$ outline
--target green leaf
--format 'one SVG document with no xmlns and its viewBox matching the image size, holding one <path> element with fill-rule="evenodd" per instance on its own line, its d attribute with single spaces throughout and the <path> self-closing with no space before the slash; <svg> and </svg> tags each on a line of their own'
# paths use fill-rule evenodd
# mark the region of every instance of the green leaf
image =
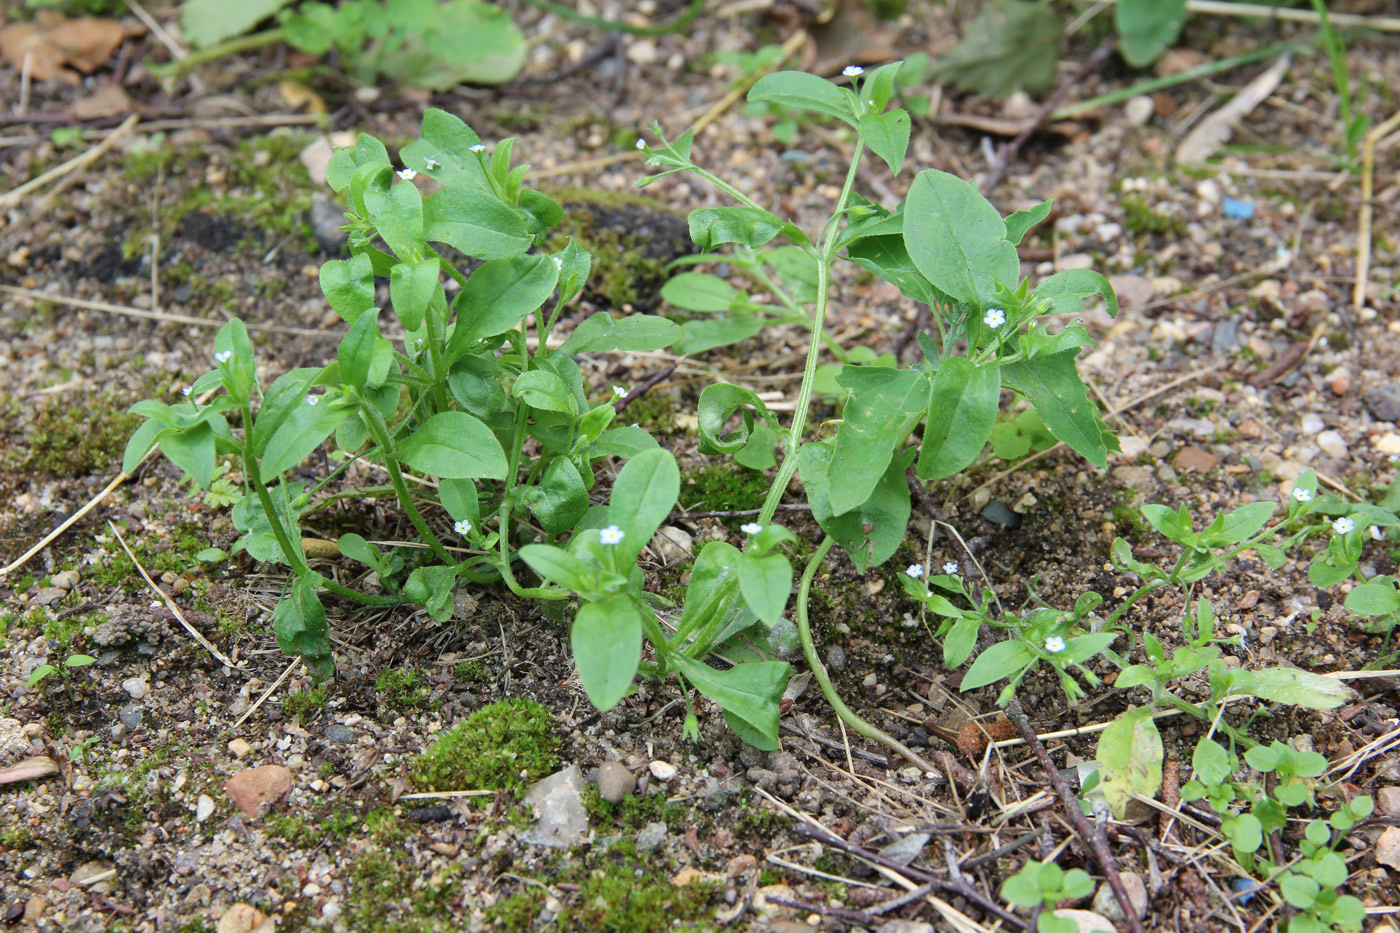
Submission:
<svg viewBox="0 0 1400 933">
<path fill-rule="evenodd" d="M 591 455 L 594 459 L 606 456 L 613 456 L 623 459 L 632 458 L 646 451 L 658 449 L 659 445 L 653 437 L 640 427 L 624 426 L 605 431 L 592 446 Z"/>
<path fill-rule="evenodd" d="M 661 349 L 669 346 L 681 337 L 682 328 L 673 322 L 657 315 L 635 314 L 615 319 L 611 313 L 603 311 L 594 313 L 579 324 L 558 351 L 565 355 L 572 356 L 587 352 L 618 350 L 640 351 Z"/>
<path fill-rule="evenodd" d="M 30 688 L 34 687 L 44 679 L 49 676 L 59 671 L 56 666 L 48 664 L 42 664 L 37 666 L 30 672 L 27 683 Z"/>
<path fill-rule="evenodd" d="M 1101 734 L 1096 753 L 1103 777 L 1102 788 L 1116 818 L 1123 819 L 1131 793 L 1151 797 L 1159 790 L 1162 781 L 1163 743 L 1149 709 L 1141 708 L 1122 714 Z"/>
<path fill-rule="evenodd" d="M 416 1 L 417 18 L 403 17 L 404 0 L 388 4 L 394 27 L 385 40 L 372 46 L 372 68 L 393 81 L 442 92 L 460 84 L 496 85 L 512 80 L 522 68 L 526 55 L 525 39 L 506 8 L 480 0 L 449 0 L 444 3 Z"/>
<path fill-rule="evenodd" d="M 643 619 L 629 597 L 623 594 L 615 594 L 603 600 L 583 605 L 573 623 L 570 638 L 575 662 L 587 696 L 597 709 L 604 712 L 610 710 L 628 693 L 639 666 L 643 631 Z"/>
<path fill-rule="evenodd" d="M 446 188 L 465 187 L 490 190 L 486 171 L 477 153 L 471 152 L 471 147 L 482 144 L 479 136 L 458 117 L 440 109 L 430 108 L 424 112 L 420 138 L 402 149 L 400 155 L 404 165 L 427 175 Z"/>
<path fill-rule="evenodd" d="M 430 303 L 441 293 L 439 279 L 441 262 L 434 256 L 415 265 L 400 263 L 392 269 L 390 277 L 390 292 L 395 314 L 405 329 L 411 332 L 420 328 Z"/>
<path fill-rule="evenodd" d="M 157 441 L 162 432 L 167 431 L 167 426 L 158 420 L 151 418 L 145 421 L 133 432 L 124 449 L 122 465 L 122 472 L 130 475 L 135 471 L 142 459 Z"/>
<path fill-rule="evenodd" d="M 883 113 L 866 113 L 861 116 L 858 125 L 859 134 L 869 148 L 887 164 L 893 174 L 897 175 L 901 172 L 910 137 L 911 122 L 909 114 L 902 108 Z"/>
<path fill-rule="evenodd" d="M 337 548 L 343 556 L 362 563 L 383 574 L 382 569 L 386 567 L 381 553 L 377 547 L 370 543 L 359 534 L 347 533 L 337 539 Z"/>
<path fill-rule="evenodd" d="M 1002 381 L 1027 397 L 1053 435 L 1098 467 L 1106 467 L 1109 449 L 1117 450 L 1117 443 L 1103 423 L 1097 406 L 1089 399 L 1087 390 L 1075 366 L 1075 349 L 1058 353 L 1038 356 L 1033 359 L 1004 364 L 1001 368 Z"/>
<path fill-rule="evenodd" d="M 278 377 L 264 395 L 249 437 L 249 447 L 255 456 L 263 453 L 275 433 L 298 406 L 305 406 L 305 399 L 312 385 L 323 371 L 315 368 L 300 368 L 289 371 Z"/>
<path fill-rule="evenodd" d="M 63 663 L 65 667 L 71 668 L 88 666 L 95 663 L 96 658 L 83 654 L 74 654 L 68 656 Z"/>
<path fill-rule="evenodd" d="M 1135 664 L 1124 669 L 1114 682 L 1114 686 L 1119 689 L 1125 689 L 1141 685 L 1153 683 L 1156 679 L 1154 670 L 1149 665 Z"/>
<path fill-rule="evenodd" d="M 869 236 L 854 240 L 847 247 L 848 259 L 898 287 L 906 297 L 929 305 L 950 303 L 951 299 L 933 286 L 918 269 L 910 256 L 903 235 Z"/>
<path fill-rule="evenodd" d="M 689 321 L 682 325 L 682 335 L 672 346 L 672 352 L 681 355 L 697 355 L 716 348 L 734 345 L 754 336 L 764 328 L 767 322 L 763 318 L 747 315 L 736 315 L 703 320 Z"/>
<path fill-rule="evenodd" d="M 1183 507 L 1179 512 L 1161 504 L 1151 503 L 1142 506 L 1139 511 L 1143 517 L 1159 532 L 1171 540 L 1188 547 L 1195 547 L 1199 536 L 1193 531 L 1190 519 Z"/>
<path fill-rule="evenodd" d="M 200 422 L 182 430 L 167 431 L 159 436 L 162 451 L 171 462 L 197 481 L 202 489 L 208 489 L 213 477 L 216 464 L 215 434 L 208 423 Z"/>
<path fill-rule="evenodd" d="M 1042 905 L 1043 901 L 1038 873 L 1024 870 L 1006 879 L 1001 888 L 1001 897 L 1017 907 L 1033 908 Z M 1031 866 L 1028 862 L 1027 869 Z"/>
<path fill-rule="evenodd" d="M 1261 501 L 1242 506 L 1218 518 L 1200 536 L 1200 545 L 1207 547 L 1226 547 L 1242 542 L 1251 537 L 1261 530 L 1272 516 L 1277 507 L 1275 503 L 1267 501 Z"/>
<path fill-rule="evenodd" d="M 702 663 L 674 653 L 670 657 L 676 670 L 702 694 L 720 705 L 732 727 L 738 731 L 743 739 L 761 750 L 773 751 L 778 749 L 779 702 L 786 687 L 790 670 L 784 662 L 751 662 L 738 665 L 726 671 L 718 671 Z M 738 728 L 740 722 L 748 729 Z"/>
<path fill-rule="evenodd" d="M 738 579 L 745 600 L 758 618 L 771 627 L 781 620 L 792 586 L 793 573 L 789 561 L 780 554 L 770 554 L 760 557 L 746 552 L 738 561 Z"/>
<path fill-rule="evenodd" d="M 296 577 L 290 593 L 276 605 L 273 615 L 273 627 L 278 644 L 284 654 L 301 657 L 319 678 L 327 677 L 334 669 L 326 616 L 316 592 L 316 580 L 320 578 L 314 574 L 303 574 Z"/>
<path fill-rule="evenodd" d="M 363 391 L 368 383 L 377 343 L 381 339 L 377 321 L 378 313 L 361 314 L 340 343 L 338 349 L 341 382 Z"/>
<path fill-rule="evenodd" d="M 962 616 L 958 618 L 943 640 L 944 667 L 950 670 L 960 667 L 970 656 L 976 645 L 977 636 L 981 625 L 981 619 L 975 616 Z"/>
<path fill-rule="evenodd" d="M 1032 293 L 1032 298 L 1047 301 L 1052 309 L 1046 313 L 1066 314 L 1078 314 L 1084 312 L 1085 302 L 1097 297 L 1104 298 L 1107 313 L 1111 316 L 1116 316 L 1119 306 L 1113 287 L 1104 276 L 1091 270 L 1078 269 L 1059 272 L 1045 279 Z"/>
<path fill-rule="evenodd" d="M 894 458 L 867 500 L 857 508 L 836 516 L 830 504 L 830 466 L 835 446 L 830 442 L 804 444 L 799 452 L 799 470 L 814 517 L 825 532 L 833 537 L 847 552 L 853 564 L 863 573 L 871 567 L 880 565 L 892 557 L 904 540 L 910 515 L 910 496 L 908 482 L 904 472 L 914 453 L 909 451 Z"/>
<path fill-rule="evenodd" d="M 419 472 L 443 478 L 470 479 L 504 479 L 507 471 L 507 461 L 502 447 L 491 430 L 478 419 L 464 412 L 450 411 L 434 415 L 422 424 L 393 451 L 394 457 Z"/>
<path fill-rule="evenodd" d="M 308 403 L 307 396 L 303 395 L 299 402 L 295 403 L 269 439 L 260 463 L 260 471 L 265 481 L 297 465 L 320 446 L 352 412 L 351 408 L 333 403 L 333 396 L 315 396 L 319 402 L 314 405 Z"/>
<path fill-rule="evenodd" d="M 319 274 L 322 291 L 333 309 L 347 322 L 352 323 L 364 312 L 375 306 L 375 295 L 372 265 L 368 254 L 359 254 L 348 260 L 330 260 L 322 265 Z"/>
<path fill-rule="evenodd" d="M 1006 98 L 1021 89 L 1034 93 L 1049 90 L 1055 84 L 1055 65 L 1059 52 L 1062 17 L 1051 6 L 1029 0 L 995 0 L 980 7 L 981 12 L 965 31 L 962 41 L 932 64 L 931 76 L 938 80 L 950 81 L 963 89 L 989 96 Z"/>
<path fill-rule="evenodd" d="M 566 305 L 581 293 L 590 273 L 593 259 L 592 255 L 578 246 L 572 238 L 563 250 L 556 254 L 560 261 L 559 279 L 560 283 L 559 306 Z"/>
<path fill-rule="evenodd" d="M 1216 785 L 1224 783 L 1231 773 L 1232 769 L 1229 752 L 1222 746 L 1207 737 L 1202 737 L 1198 742 L 1193 755 L 1192 764 L 1200 780 L 1205 784 Z"/>
<path fill-rule="evenodd" d="M 1045 220 L 1048 216 L 1053 206 L 1053 200 L 1046 200 L 1028 210 L 1018 210 L 1009 215 L 1005 219 L 1008 241 L 1014 245 L 1019 245 L 1027 232 L 1032 228 Z"/>
<path fill-rule="evenodd" d="M 1015 247 L 1006 238 L 1007 228 L 999 213 L 974 185 L 953 175 L 935 170 L 925 170 L 916 177 L 907 196 L 904 220 L 904 237 L 909 254 L 917 268 L 932 285 L 957 300 L 971 304 L 991 304 L 995 298 L 997 283 L 1012 288 L 1019 278 L 1019 258 Z"/>
<path fill-rule="evenodd" d="M 745 448 L 749 441 L 757 417 L 768 421 L 772 418 L 761 399 L 749 389 L 726 383 L 712 383 L 703 389 L 698 403 L 697 424 L 701 439 L 701 451 L 708 454 L 734 454 Z M 741 417 L 741 423 L 729 434 L 724 433 L 727 424 L 737 411 Z M 751 413 L 746 406 L 752 406 Z"/>
<path fill-rule="evenodd" d="M 688 221 L 691 238 L 702 252 L 708 252 L 725 243 L 739 243 L 756 248 L 767 244 L 787 226 L 787 222 L 768 211 L 745 207 L 700 208 L 689 214 Z"/>
<path fill-rule="evenodd" d="M 596 595 L 597 571 L 575 556 L 560 548 L 548 545 L 530 544 L 521 547 L 517 553 L 522 560 L 545 579 L 585 596 Z"/>
<path fill-rule="evenodd" d="M 197 48 L 203 48 L 249 32 L 262 21 L 270 17 L 289 4 L 292 0 L 251 0 L 245 3 L 231 4 L 215 0 L 185 0 L 181 5 L 181 26 L 185 37 Z"/>
<path fill-rule="evenodd" d="M 780 71 L 763 76 L 757 81 L 746 96 L 749 101 L 767 101 L 789 108 L 807 110 L 835 117 L 854 127 L 853 101 L 850 95 L 844 92 L 829 81 L 812 74 L 796 71 Z"/>
<path fill-rule="evenodd" d="M 531 255 L 501 260 L 490 260 L 482 264 L 468 279 L 457 301 L 457 325 L 450 342 L 449 355 L 460 354 L 476 340 L 501 334 L 516 327 L 526 316 L 538 308 L 549 298 L 557 283 L 558 270 L 551 258 L 545 255 Z"/>
<path fill-rule="evenodd" d="M 928 402 L 928 412 L 916 471 L 920 479 L 937 480 L 956 474 L 974 461 L 986 443 L 995 425 L 1000 399 L 1001 380 L 1000 369 L 995 361 L 978 366 L 963 357 L 954 356 L 943 360 L 935 374 Z"/>
<path fill-rule="evenodd" d="M 444 243 L 470 256 L 488 260 L 505 260 L 525 253 L 533 243 L 521 214 L 488 192 L 466 187 L 445 188 L 430 197 L 423 204 L 424 237 L 429 241 Z"/>
<path fill-rule="evenodd" d="M 410 574 L 403 587 L 403 595 L 409 600 L 425 607 L 433 619 L 440 623 L 451 618 L 454 608 L 454 593 L 457 568 L 449 565 L 431 565 L 415 568 Z"/>
<path fill-rule="evenodd" d="M 1235 685 L 1231 692 L 1313 709 L 1330 709 L 1343 705 L 1352 695 L 1352 691 L 1339 680 L 1297 669 L 1280 667 L 1251 672 L 1235 671 Z"/>
<path fill-rule="evenodd" d="M 388 153 L 383 143 L 374 137 L 361 132 L 353 146 L 339 148 L 335 150 L 327 168 L 327 181 L 331 188 L 338 193 L 350 186 L 355 175 L 360 168 L 369 165 L 382 165 L 386 171 L 390 168 Z"/>
<path fill-rule="evenodd" d="M 1381 576 L 1357 587 L 1348 594 L 1345 601 L 1345 608 L 1360 615 L 1369 617 L 1384 616 L 1400 612 L 1400 591 L 1392 578 Z"/>
<path fill-rule="evenodd" d="M 860 506 L 868 499 L 885 472 L 896 449 L 907 438 L 910 416 L 928 407 L 928 379 L 921 373 L 887 367 L 845 366 L 837 378 L 841 386 L 852 392 L 843 410 L 843 422 L 838 432 L 830 470 L 843 479 L 830 489 L 830 504 L 834 513 L 840 515 Z"/>
<path fill-rule="evenodd" d="M 1171 47 L 1181 32 L 1187 14 L 1187 0 L 1123 0 L 1115 6 L 1114 19 L 1120 42 L 1120 50 L 1125 60 L 1134 67 L 1143 67 L 1154 62 Z"/>
<path fill-rule="evenodd" d="M 369 216 L 383 240 L 400 260 L 417 260 L 424 251 L 424 218 L 421 191 L 410 181 L 401 179 L 387 191 L 371 190 L 365 192 L 364 199 Z"/>
<path fill-rule="evenodd" d="M 1319 884 L 1312 879 L 1290 871 L 1284 874 L 1278 881 L 1280 893 L 1290 905 L 1301 910 L 1306 910 L 1313 907 L 1321 890 Z"/>
<path fill-rule="evenodd" d="M 557 534 L 571 530 L 583 518 L 589 507 L 588 491 L 578 469 L 568 457 L 556 457 L 546 469 L 538 486 L 528 487 L 521 493 L 523 499 L 546 532 Z"/>
<path fill-rule="evenodd" d="M 964 692 L 990 684 L 1018 673 L 1036 661 L 1035 656 L 1023 642 L 1013 639 L 994 644 L 979 654 L 962 680 L 960 690 Z"/>
<path fill-rule="evenodd" d="M 745 297 L 743 293 L 718 277 L 705 273 L 684 272 L 673 277 L 662 286 L 661 297 L 675 307 L 698 312 L 720 312 L 732 310 L 740 305 Z"/>
<path fill-rule="evenodd" d="M 674 457 L 669 451 L 659 448 L 639 453 L 632 457 L 618 473 L 610 498 L 609 519 L 625 532 L 625 538 L 616 546 L 621 563 L 630 563 L 634 561 L 675 506 L 680 487 L 680 473 Z"/>
<path fill-rule="evenodd" d="M 511 391 L 513 395 L 519 398 L 531 407 L 539 410 L 559 412 L 573 416 L 577 416 L 577 401 L 561 377 L 551 372 L 543 370 L 534 370 L 522 374 L 516 379 Z"/>
</svg>

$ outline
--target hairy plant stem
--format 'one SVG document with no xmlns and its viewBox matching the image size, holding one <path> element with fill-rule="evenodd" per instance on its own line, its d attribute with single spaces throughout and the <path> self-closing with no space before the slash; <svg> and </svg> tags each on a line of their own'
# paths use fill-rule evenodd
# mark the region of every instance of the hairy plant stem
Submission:
<svg viewBox="0 0 1400 933">
<path fill-rule="evenodd" d="M 843 722 L 858 734 L 889 747 L 926 772 L 940 773 L 937 768 L 893 737 L 854 713 L 844 702 L 836 690 L 823 663 L 819 658 L 811 631 L 808 609 L 808 598 L 816 571 L 835 543 L 833 538 L 826 536 L 808 562 L 802 576 L 796 600 L 797 625 L 805 658 L 812 673 L 832 707 Z"/>
<path fill-rule="evenodd" d="M 269 491 L 261 480 L 256 459 L 250 455 L 245 445 L 243 458 L 245 475 L 257 496 L 272 529 L 281 551 L 295 574 L 299 577 L 311 572 L 301 553 L 293 544 L 282 523 L 280 512 L 276 508 Z M 366 605 L 397 605 L 400 601 L 393 597 L 380 597 L 362 593 L 345 586 L 332 579 L 321 576 L 322 585 L 331 592 L 341 597 Z M 252 415 L 248 412 L 248 423 L 252 424 Z"/>
<path fill-rule="evenodd" d="M 392 445 L 387 429 L 378 412 L 368 402 L 362 401 L 361 411 L 365 416 L 364 421 L 376 445 L 383 451 L 385 467 L 389 473 L 393 487 L 412 524 L 437 557 L 446 564 L 454 566 L 458 563 L 447 550 L 417 509 L 398 464 L 392 455 Z"/>
<path fill-rule="evenodd" d="M 811 323 L 812 331 L 804 372 L 789 434 L 784 446 L 784 456 L 776 478 L 765 499 L 758 521 L 761 526 L 770 523 L 798 465 L 798 453 L 805 430 L 812 389 L 824 335 L 824 320 L 829 300 L 831 263 L 834 257 L 836 236 L 854 185 L 865 144 L 858 140 L 842 190 L 829 219 L 823 229 L 816 257 L 818 266 L 817 294 Z"/>
</svg>

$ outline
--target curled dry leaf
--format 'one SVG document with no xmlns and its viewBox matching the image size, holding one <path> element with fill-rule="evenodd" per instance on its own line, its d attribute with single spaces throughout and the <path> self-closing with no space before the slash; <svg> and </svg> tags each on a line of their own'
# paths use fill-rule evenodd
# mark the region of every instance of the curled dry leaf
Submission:
<svg viewBox="0 0 1400 933">
<path fill-rule="evenodd" d="M 126 35 L 125 29 L 118 21 L 110 19 L 84 18 L 70 20 L 50 11 L 42 11 L 33 22 L 12 23 L 0 29 L 0 57 L 18 69 L 22 69 L 27 57 L 32 78 L 41 82 L 56 78 L 71 83 L 77 83 L 81 74 L 90 74 L 107 61 Z"/>
</svg>

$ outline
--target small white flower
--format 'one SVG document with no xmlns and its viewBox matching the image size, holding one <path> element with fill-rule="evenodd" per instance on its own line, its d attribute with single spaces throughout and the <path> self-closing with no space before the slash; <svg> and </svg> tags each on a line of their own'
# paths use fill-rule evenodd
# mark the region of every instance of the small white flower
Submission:
<svg viewBox="0 0 1400 933">
<path fill-rule="evenodd" d="M 413 180 L 418 174 L 416 170 L 409 168 L 405 168 L 396 173 L 402 180 Z"/>
<path fill-rule="evenodd" d="M 741 531 L 748 535 L 757 535 L 762 531 L 763 525 L 752 522 L 741 525 Z"/>
<path fill-rule="evenodd" d="M 611 525 L 600 530 L 600 542 L 605 545 L 617 545 L 625 536 L 625 532 L 615 525 Z"/>
<path fill-rule="evenodd" d="M 1356 527 L 1353 519 L 1349 517 L 1343 517 L 1337 519 L 1332 526 L 1335 533 L 1339 535 L 1346 535 L 1353 531 Z"/>
<path fill-rule="evenodd" d="M 956 575 L 959 571 L 959 564 L 955 561 L 949 561 L 944 563 L 943 568 L 944 573 L 948 575 Z"/>
<path fill-rule="evenodd" d="M 615 385 L 611 387 L 614 396 L 620 399 L 628 397 L 629 393 L 628 389 Z"/>
<path fill-rule="evenodd" d="M 645 140 L 640 138 L 635 142 L 636 149 L 640 151 L 644 151 L 648 148 Z"/>
<path fill-rule="evenodd" d="M 1307 489 L 1303 488 L 1294 488 L 1292 491 L 1292 497 L 1300 503 L 1305 503 L 1310 502 L 1313 498 L 1313 493 Z"/>
<path fill-rule="evenodd" d="M 1379 527 L 1375 525 L 1371 525 L 1368 530 L 1372 540 L 1378 541 L 1385 540 L 1386 536 L 1384 531 Z"/>
<path fill-rule="evenodd" d="M 1065 649 L 1066 644 L 1063 638 L 1059 636 L 1051 636 L 1045 640 L 1045 650 L 1051 653 L 1060 653 Z"/>
<path fill-rule="evenodd" d="M 458 535 L 465 536 L 471 531 L 472 525 L 470 521 L 466 519 L 461 519 L 463 520 L 456 521 L 453 526 L 454 530 Z"/>
<path fill-rule="evenodd" d="M 842 74 L 847 77 L 853 78 L 861 75 L 864 73 L 864 69 L 860 66 L 854 65 L 848 65 L 843 70 Z"/>
<path fill-rule="evenodd" d="M 987 310 L 982 322 L 987 326 L 994 328 L 998 328 L 1004 324 L 1006 320 L 1006 315 L 1004 310 L 997 308 Z"/>
<path fill-rule="evenodd" d="M 924 572 L 924 569 L 922 565 L 917 563 L 909 566 L 905 571 L 908 576 L 915 579 L 922 577 Z"/>
<path fill-rule="evenodd" d="M 556 269 L 562 270 L 563 262 L 562 258 L 558 256 L 551 256 L 552 260 L 556 266 Z"/>
<path fill-rule="evenodd" d="M 486 148 L 484 144 L 479 143 L 469 147 L 469 151 L 475 153 L 479 153 L 484 152 Z"/>
<path fill-rule="evenodd" d="M 310 406 L 316 406 L 319 402 L 319 397 L 313 394 L 307 394 L 306 399 L 306 404 Z"/>
<path fill-rule="evenodd" d="M 192 386 L 186 386 L 181 389 L 182 395 L 186 397 L 191 396 L 192 392 Z"/>
<path fill-rule="evenodd" d="M 232 351 L 226 350 L 225 351 L 221 351 L 215 354 L 214 358 L 216 362 L 222 364 L 228 362 L 232 356 Z"/>
</svg>

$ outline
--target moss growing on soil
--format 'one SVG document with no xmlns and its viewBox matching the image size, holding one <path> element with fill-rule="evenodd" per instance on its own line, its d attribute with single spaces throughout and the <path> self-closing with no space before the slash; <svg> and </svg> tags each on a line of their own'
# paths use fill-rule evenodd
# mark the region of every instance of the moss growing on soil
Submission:
<svg viewBox="0 0 1400 933">
<path fill-rule="evenodd" d="M 106 470 L 118 462 L 128 439 L 142 419 L 126 412 L 131 400 L 112 393 L 56 399 L 33 408 L 8 395 L 0 397 L 0 422 L 29 425 L 27 436 L 4 446 L 0 453 L 0 470 L 21 471 L 56 477 L 75 477 Z"/>
<path fill-rule="evenodd" d="M 1123 198 L 1120 203 L 1125 214 L 1124 227 L 1131 233 L 1135 235 L 1170 233 L 1180 235 L 1185 234 L 1186 228 L 1184 221 L 1153 210 L 1145 199 L 1137 195 L 1130 195 Z"/>
<path fill-rule="evenodd" d="M 283 713 L 289 716 L 304 718 L 325 708 L 327 699 L 327 689 L 323 686 L 318 687 L 308 687 L 294 693 L 288 694 L 282 701 Z"/>
<path fill-rule="evenodd" d="M 377 678 L 375 688 L 389 706 L 402 711 L 435 707 L 432 692 L 422 672 L 411 668 L 404 668 L 384 672 Z"/>
<path fill-rule="evenodd" d="M 558 766 L 557 750 L 558 740 L 550 730 L 553 718 L 540 703 L 518 698 L 510 698 L 482 708 L 444 734 L 409 766 L 409 779 L 416 787 L 423 790 L 493 789 L 519 794 L 530 783 L 552 773 Z"/>
<path fill-rule="evenodd" d="M 565 218 L 551 234 L 547 247 L 551 251 L 562 249 L 570 237 L 595 257 L 584 296 L 618 309 L 628 306 L 647 309 L 656 303 L 659 290 L 669 276 L 665 266 L 678 257 L 693 250 L 686 221 L 655 200 L 640 195 L 581 188 L 571 188 L 547 192 L 564 206 Z"/>
<path fill-rule="evenodd" d="M 771 483 L 767 474 L 724 463 L 703 466 L 683 473 L 680 500 L 688 509 L 703 511 L 720 511 L 754 509 L 760 507 Z"/>
<path fill-rule="evenodd" d="M 621 858 L 621 847 L 614 847 L 586 871 L 568 871 L 556 880 L 577 883 L 579 890 L 570 894 L 555 922 L 559 930 L 604 931 L 611 933 L 647 933 L 672 929 L 717 930 L 709 907 L 715 885 L 696 882 L 678 887 L 673 885 L 663 872 L 645 869 L 630 858 Z M 534 930 L 548 893 L 532 884 L 520 892 L 504 899 L 487 912 L 498 928 L 511 931 Z"/>
</svg>

